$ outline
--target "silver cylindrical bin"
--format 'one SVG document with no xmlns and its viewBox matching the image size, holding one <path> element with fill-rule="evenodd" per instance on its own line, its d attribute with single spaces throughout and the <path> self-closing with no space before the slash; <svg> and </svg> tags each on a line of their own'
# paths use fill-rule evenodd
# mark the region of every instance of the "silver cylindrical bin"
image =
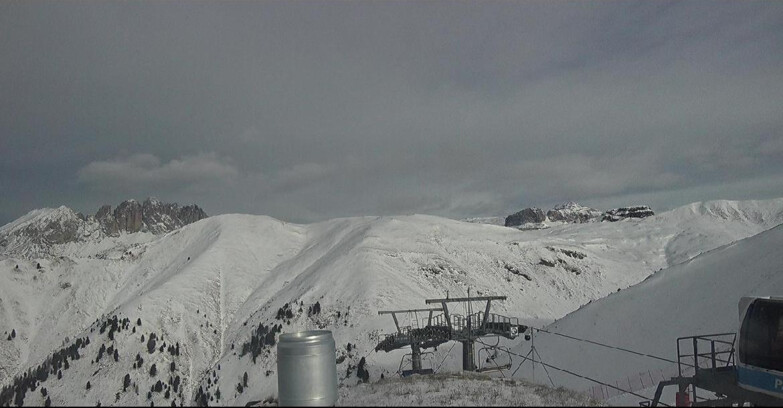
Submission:
<svg viewBox="0 0 783 408">
<path fill-rule="evenodd" d="M 337 400 L 337 378 L 335 344 L 331 331 L 323 330 L 315 330 L 292 333 L 281 334 L 279 338 L 277 363 L 278 367 L 278 396 L 279 406 L 334 406 Z"/>
</svg>

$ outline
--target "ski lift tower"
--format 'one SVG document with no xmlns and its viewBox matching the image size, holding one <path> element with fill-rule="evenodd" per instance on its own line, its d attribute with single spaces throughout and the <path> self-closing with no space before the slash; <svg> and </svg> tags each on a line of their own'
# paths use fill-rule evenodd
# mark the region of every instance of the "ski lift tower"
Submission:
<svg viewBox="0 0 783 408">
<path fill-rule="evenodd" d="M 383 311 L 379 311 L 378 315 L 391 315 L 394 321 L 397 332 L 388 336 L 376 347 L 376 351 L 380 349 L 387 351 L 411 346 L 411 355 L 412 369 L 410 373 L 424 374 L 433 372 L 431 369 L 426 370 L 422 369 L 421 356 L 421 352 L 422 348 L 432 347 L 445 342 L 449 340 L 448 333 L 444 331 L 432 326 L 433 312 L 439 312 L 444 310 L 440 308 L 429 308 L 425 309 L 418 309 Z M 398 320 L 397 315 L 401 313 L 406 314 L 412 313 L 416 314 L 420 312 L 429 312 L 427 324 L 424 328 L 414 327 L 401 327 Z"/>
<path fill-rule="evenodd" d="M 379 315 L 391 315 L 395 322 L 396 332 L 386 335 L 384 339 L 376 345 L 375 350 L 388 352 L 393 350 L 411 347 L 411 353 L 413 369 L 409 373 L 432 373 L 431 369 L 422 369 L 421 361 L 422 349 L 433 347 L 454 340 L 462 343 L 463 349 L 463 371 L 485 371 L 477 369 L 475 362 L 475 343 L 478 338 L 486 336 L 501 336 L 509 339 L 513 339 L 526 330 L 528 326 L 520 325 L 517 318 L 509 317 L 491 313 L 491 301 L 496 300 L 505 300 L 507 296 L 485 296 L 471 297 L 468 290 L 468 297 L 437 299 L 425 299 L 426 304 L 441 304 L 439 308 L 384 311 L 378 311 Z M 398 320 L 397 315 L 403 313 L 419 313 L 424 312 L 429 313 L 425 327 L 401 327 Z M 466 303 L 467 316 L 449 312 L 448 305 L 454 303 Z M 471 304 L 475 301 L 486 301 L 484 311 L 471 312 Z M 505 369 L 510 367 L 503 366 L 497 369 Z M 444 312 L 434 316 L 434 312 Z"/>
<path fill-rule="evenodd" d="M 512 339 L 528 327 L 519 325 L 517 319 L 491 313 L 491 301 L 496 300 L 506 300 L 506 296 L 485 296 L 471 297 L 468 291 L 468 297 L 460 298 L 426 299 L 425 304 L 440 304 L 443 310 L 443 316 L 450 333 L 450 338 L 463 344 L 463 371 L 477 371 L 475 360 L 475 342 L 477 338 L 489 335 L 498 335 Z M 449 313 L 448 304 L 453 303 L 462 303 L 467 302 L 467 316 Z M 485 311 L 472 313 L 470 303 L 474 301 L 486 301 Z"/>
</svg>

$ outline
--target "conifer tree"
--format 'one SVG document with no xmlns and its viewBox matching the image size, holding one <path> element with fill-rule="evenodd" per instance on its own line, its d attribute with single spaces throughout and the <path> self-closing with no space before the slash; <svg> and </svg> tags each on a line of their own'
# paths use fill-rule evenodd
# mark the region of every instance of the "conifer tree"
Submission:
<svg viewBox="0 0 783 408">
<path fill-rule="evenodd" d="M 153 335 L 150 335 L 147 345 L 148 353 L 150 354 L 154 353 L 156 344 L 155 339 Z"/>
</svg>

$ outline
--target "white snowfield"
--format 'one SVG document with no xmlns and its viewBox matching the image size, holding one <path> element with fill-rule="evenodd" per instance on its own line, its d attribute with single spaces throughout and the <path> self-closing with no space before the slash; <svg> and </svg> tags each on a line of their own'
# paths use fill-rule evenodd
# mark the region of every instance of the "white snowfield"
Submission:
<svg viewBox="0 0 783 408">
<path fill-rule="evenodd" d="M 783 224 L 748 238 L 720 247 L 687 261 L 656 273 L 639 284 L 587 305 L 546 327 L 546 330 L 677 361 L 677 337 L 739 332 L 738 302 L 742 296 L 782 296 L 783 290 Z M 627 390 L 648 372 L 653 374 L 662 372 L 674 377 L 678 365 L 545 333 L 537 332 L 535 336 L 535 345 L 545 363 L 580 373 Z M 597 384 L 550 369 L 550 374 L 555 384 L 575 389 L 587 389 Z M 619 403 L 635 405 L 642 398 L 628 396 L 614 399 Z M 530 342 L 519 345 L 514 351 L 521 354 L 528 354 Z M 537 381 L 550 382 L 540 366 L 535 376 Z M 530 363 L 518 372 L 519 377 L 531 377 Z M 652 397 L 656 388 L 651 387 L 641 392 L 646 397 Z M 691 345 L 685 342 L 682 350 Z"/>
<path fill-rule="evenodd" d="M 110 238 L 92 230 L 80 242 L 47 247 L 47 256 L 35 258 L 16 240 L 12 251 L 0 249 L 0 385 L 11 385 L 14 377 L 42 363 L 49 355 L 79 338 L 89 337 L 90 344 L 80 349 L 81 359 L 71 361 L 60 380 L 51 374 L 43 386 L 54 405 L 148 405 L 193 404 L 200 388 L 213 399 L 209 405 L 237 405 L 276 397 L 276 345 L 263 346 L 255 362 L 250 354 L 240 355 L 259 325 L 280 325 L 283 332 L 320 328 L 332 329 L 338 348 L 340 383 L 355 385 L 358 362 L 365 356 L 371 381 L 395 373 L 406 350 L 388 353 L 372 351 L 382 334 L 394 331 L 392 318 L 376 314 L 379 310 L 425 308 L 424 299 L 470 295 L 495 294 L 509 297 L 505 302 L 493 302 L 493 311 L 536 325 L 551 322 L 592 301 L 642 281 L 651 274 L 706 251 L 761 232 L 783 222 L 783 199 L 759 201 L 720 201 L 697 203 L 641 220 L 563 225 L 537 231 L 524 231 L 500 226 L 475 224 L 426 215 L 342 218 L 309 225 L 290 224 L 265 216 L 231 214 L 211 217 L 162 236 L 139 233 Z M 0 229 L 1 237 L 23 226 L 72 220 L 73 212 L 64 208 L 36 210 Z M 425 359 L 441 371 L 459 370 L 459 348 L 447 343 Z M 114 334 L 113 341 L 99 331 L 100 324 L 113 316 L 130 319 L 130 326 Z M 166 384 L 175 376 L 181 376 L 179 391 L 166 398 L 163 392 L 147 392 L 159 380 Z M 26 393 L 25 405 L 43 405 L 45 398 L 38 390 Z M 94 361 L 102 344 L 117 350 L 118 357 Z M 182 346 L 179 356 L 157 349 L 161 344 Z M 146 343 L 153 332 L 157 334 L 156 350 L 149 354 Z M 307 310 L 318 301 L 321 313 L 309 315 Z M 123 376 L 129 375 L 133 384 L 123 392 Z M 141 368 L 133 368 L 137 353 L 144 359 Z M 150 376 L 151 364 L 156 364 L 158 374 Z M 664 292 L 655 298 L 668 305 Z M 248 372 L 247 387 L 238 386 Z M 624 370 L 605 374 L 617 378 Z M 400 321 L 401 325 L 417 324 L 413 321 Z M 13 329 L 17 337 L 6 340 Z"/>
</svg>

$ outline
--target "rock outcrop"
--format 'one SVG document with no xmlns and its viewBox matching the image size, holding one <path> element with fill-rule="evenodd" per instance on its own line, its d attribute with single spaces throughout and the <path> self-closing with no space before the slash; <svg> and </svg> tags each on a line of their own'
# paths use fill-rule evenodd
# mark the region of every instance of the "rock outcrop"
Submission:
<svg viewBox="0 0 783 408">
<path fill-rule="evenodd" d="M 167 232 L 180 227 L 197 221 L 207 217 L 207 215 L 202 209 L 195 205 L 188 205 L 180 208 L 178 204 L 174 203 L 173 204 L 163 203 L 153 198 L 149 198 L 142 204 L 142 218 L 143 224 L 148 231 L 155 233 Z"/>
<path fill-rule="evenodd" d="M 603 216 L 602 221 L 608 221 L 613 222 L 628 218 L 645 218 L 654 215 L 654 212 L 647 206 L 640 206 L 624 207 L 608 210 Z"/>
<path fill-rule="evenodd" d="M 509 215 L 505 220 L 505 226 L 519 226 L 525 224 L 535 224 L 544 222 L 546 220 L 546 216 L 541 209 L 536 207 L 526 208 L 516 213 Z"/>
<path fill-rule="evenodd" d="M 47 253 L 52 246 L 77 241 L 89 234 L 86 222 L 68 207 L 62 206 L 58 208 L 50 208 L 33 210 L 24 216 L 0 228 L 0 253 L 18 255 L 24 257 L 33 258 Z"/>
<path fill-rule="evenodd" d="M 107 236 L 118 236 L 123 233 L 147 232 L 157 234 L 169 232 L 207 217 L 206 213 L 196 205 L 189 205 L 182 207 L 175 203 L 171 204 L 163 203 L 153 198 L 148 198 L 142 205 L 135 200 L 127 200 L 121 203 L 113 210 L 111 205 L 102 205 L 94 216 L 85 216 L 64 206 L 54 209 L 50 208 L 35 210 L 3 227 L 0 231 L 0 252 L 29 257 L 33 257 L 48 254 L 52 246 Z"/>
<path fill-rule="evenodd" d="M 600 219 L 602 215 L 602 212 L 596 209 L 579 205 L 578 203 L 572 202 L 558 205 L 547 212 L 547 219 L 554 222 L 581 223 L 592 222 Z"/>
<path fill-rule="evenodd" d="M 100 226 L 105 235 L 113 236 L 117 234 L 119 230 L 113 214 L 111 209 L 111 205 L 102 205 L 96 213 L 94 217 L 95 221 L 97 221 Z"/>
<path fill-rule="evenodd" d="M 111 206 L 105 205 L 101 207 L 95 215 L 95 219 L 100 225 L 104 233 L 111 236 L 115 236 L 121 232 L 133 233 L 138 232 L 150 232 L 156 234 L 169 232 L 186 225 L 207 217 L 206 213 L 196 205 L 189 205 L 181 207 L 176 203 L 163 203 L 154 198 L 148 198 L 141 204 L 132 199 L 120 203 L 115 210 L 111 212 Z"/>
<path fill-rule="evenodd" d="M 142 220 L 142 206 L 135 200 L 131 199 L 123 202 L 114 210 L 114 218 L 120 231 L 132 233 L 141 231 L 143 225 Z"/>
<path fill-rule="evenodd" d="M 535 207 L 527 208 L 506 217 L 504 226 L 519 227 L 526 229 L 533 229 L 548 228 L 550 223 L 582 223 L 606 221 L 613 222 L 628 218 L 644 218 L 655 214 L 648 206 L 639 206 L 623 207 L 614 209 L 604 212 L 590 207 L 586 207 L 574 202 L 567 203 L 558 205 L 544 213 L 541 209 Z"/>
</svg>

